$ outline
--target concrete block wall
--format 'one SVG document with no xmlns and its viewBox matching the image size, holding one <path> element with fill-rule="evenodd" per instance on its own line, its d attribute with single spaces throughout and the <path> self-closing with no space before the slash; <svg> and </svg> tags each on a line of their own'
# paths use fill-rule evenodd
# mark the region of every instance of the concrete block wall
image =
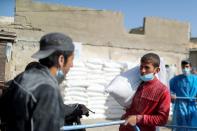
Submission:
<svg viewBox="0 0 197 131">
<path fill-rule="evenodd" d="M 70 35 L 74 40 L 93 45 L 114 46 L 116 47 L 136 49 L 136 48 L 140 49 L 144 48 L 144 50 L 163 50 L 173 52 L 186 53 L 188 46 L 190 30 L 188 23 L 180 22 L 177 21 L 151 17 L 146 17 L 144 22 L 145 34 L 143 35 L 139 35 L 131 34 L 127 33 L 123 25 L 123 15 L 118 12 L 112 12 L 108 11 L 87 9 L 75 8 L 67 7 L 59 5 L 50 5 L 38 3 L 33 3 L 29 0 L 30 6 L 27 1 L 21 0 L 17 0 L 15 23 L 30 30 L 36 30 L 40 31 L 44 33 L 57 31 L 66 33 Z M 27 3 L 27 6 L 24 6 L 24 3 Z M 181 46 L 181 48 L 177 48 L 177 46 Z"/>
<path fill-rule="evenodd" d="M 177 44 L 188 43 L 190 38 L 190 27 L 189 23 L 185 22 L 181 22 L 173 20 L 169 20 L 155 17 L 146 17 L 145 20 L 145 34 L 146 36 L 151 38 L 165 40 L 167 42 L 173 42 Z"/>
<path fill-rule="evenodd" d="M 186 58 L 186 55 L 184 54 L 175 53 L 171 52 L 168 52 L 156 50 L 145 50 L 141 49 L 137 50 L 133 49 L 129 49 L 110 47 L 100 47 L 88 45 L 84 45 L 82 48 L 82 52 L 81 57 L 83 59 L 94 58 L 109 59 L 114 61 L 123 62 L 129 61 L 130 62 L 137 64 L 139 64 L 140 60 L 141 57 L 145 54 L 151 52 L 157 53 L 165 62 L 167 64 L 172 65 L 176 64 L 177 68 L 178 68 L 177 72 L 181 72 L 180 67 L 181 69 L 180 64 L 181 60 Z M 98 50 L 98 48 L 101 49 L 101 50 Z M 102 50 L 102 53 L 100 53 L 101 51 Z"/>
<path fill-rule="evenodd" d="M 38 41 L 27 41 L 29 42 L 22 40 L 18 40 L 18 42 L 17 43 L 13 45 L 12 58 L 10 62 L 9 63 L 10 76 L 7 76 L 7 79 L 11 79 L 21 72 L 24 71 L 25 68 L 28 63 L 34 61 L 38 61 L 36 60 L 32 58 L 31 59 L 32 54 L 36 52 L 38 49 Z"/>
<path fill-rule="evenodd" d="M 0 81 L 4 81 L 5 77 L 5 50 L 4 52 L 5 48 L 5 45 L 0 42 Z"/>
</svg>

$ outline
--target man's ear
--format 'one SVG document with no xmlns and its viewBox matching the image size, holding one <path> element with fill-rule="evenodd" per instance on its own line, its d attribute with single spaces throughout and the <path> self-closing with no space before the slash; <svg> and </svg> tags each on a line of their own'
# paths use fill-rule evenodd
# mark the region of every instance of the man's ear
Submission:
<svg viewBox="0 0 197 131">
<path fill-rule="evenodd" d="M 157 67 L 156 69 L 156 73 L 159 73 L 160 71 L 160 67 Z"/>
<path fill-rule="evenodd" d="M 63 67 L 64 65 L 64 60 L 65 62 L 64 57 L 65 56 L 61 55 L 58 57 L 58 65 L 59 67 Z"/>
</svg>

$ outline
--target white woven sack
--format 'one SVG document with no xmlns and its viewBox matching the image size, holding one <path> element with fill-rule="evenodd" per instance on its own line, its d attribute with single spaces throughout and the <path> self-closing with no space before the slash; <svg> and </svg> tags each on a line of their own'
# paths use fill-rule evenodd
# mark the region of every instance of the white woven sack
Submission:
<svg viewBox="0 0 197 131">
<path fill-rule="evenodd" d="M 142 81 L 141 81 L 140 77 L 140 73 L 139 66 L 137 66 L 121 74 L 114 78 L 108 86 L 107 85 L 106 92 L 107 92 L 122 106 L 126 108 L 128 108 L 130 105 L 132 101 L 132 99 L 134 95 L 137 90 L 138 87 Z"/>
</svg>

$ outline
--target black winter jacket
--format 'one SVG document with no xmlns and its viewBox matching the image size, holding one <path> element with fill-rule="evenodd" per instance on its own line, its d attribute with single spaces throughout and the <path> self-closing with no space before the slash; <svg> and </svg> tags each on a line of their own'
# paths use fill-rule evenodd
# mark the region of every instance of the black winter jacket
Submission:
<svg viewBox="0 0 197 131">
<path fill-rule="evenodd" d="M 51 75 L 49 69 L 41 64 L 37 63 L 37 64 L 18 75 L 15 79 L 10 82 L 11 83 L 7 91 L 3 93 L 3 95 L 0 100 L 0 115 L 3 122 L 5 122 L 6 131 L 60 131 L 60 127 L 64 126 L 64 118 L 72 115 L 74 110 L 74 106 L 68 106 L 64 105 L 59 89 L 58 83 L 56 79 Z"/>
</svg>

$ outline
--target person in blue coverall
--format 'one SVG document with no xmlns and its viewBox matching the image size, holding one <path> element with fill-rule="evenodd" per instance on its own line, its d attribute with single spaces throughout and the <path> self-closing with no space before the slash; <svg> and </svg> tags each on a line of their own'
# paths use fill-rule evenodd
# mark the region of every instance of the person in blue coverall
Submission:
<svg viewBox="0 0 197 131">
<path fill-rule="evenodd" d="M 182 126 L 186 126 L 197 127 L 197 109 L 195 101 L 197 100 L 187 99 L 181 99 L 177 97 L 186 97 L 195 98 L 197 95 L 197 75 L 191 73 L 192 66 L 191 65 L 190 61 L 187 60 L 183 60 L 181 63 L 182 70 L 183 74 L 181 74 L 172 78 L 170 81 L 170 88 L 172 100 L 173 100 L 175 105 L 174 104 L 173 118 L 172 123 L 173 121 L 173 125 Z M 175 128 L 177 129 L 173 129 L 173 131 L 192 131 L 197 130 L 197 129 L 193 129 L 179 128 Z"/>
</svg>

